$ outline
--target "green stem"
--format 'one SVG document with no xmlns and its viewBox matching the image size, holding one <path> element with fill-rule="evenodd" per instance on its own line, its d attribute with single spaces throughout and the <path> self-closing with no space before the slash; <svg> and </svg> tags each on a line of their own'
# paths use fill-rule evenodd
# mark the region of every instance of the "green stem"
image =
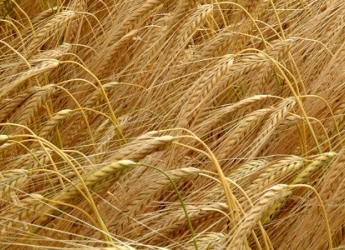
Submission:
<svg viewBox="0 0 345 250">
<path fill-rule="evenodd" d="M 166 176 L 170 182 L 172 186 L 175 191 L 176 195 L 177 195 L 182 207 L 184 213 L 191 233 L 194 246 L 195 250 L 197 250 L 199 249 L 196 241 L 196 235 L 190 218 L 185 204 L 183 198 L 178 189 L 173 179 L 172 179 L 162 170 L 153 166 L 143 163 L 138 163 L 139 166 L 142 166 L 154 169 Z"/>
</svg>

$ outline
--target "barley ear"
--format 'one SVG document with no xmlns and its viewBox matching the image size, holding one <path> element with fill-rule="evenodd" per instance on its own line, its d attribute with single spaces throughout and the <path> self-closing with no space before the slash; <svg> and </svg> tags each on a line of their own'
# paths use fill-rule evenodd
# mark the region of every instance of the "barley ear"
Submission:
<svg viewBox="0 0 345 250">
<path fill-rule="evenodd" d="M 253 207 L 245 217 L 233 234 L 232 239 L 229 245 L 228 249 L 238 250 L 239 249 L 244 249 L 244 243 L 247 237 L 255 227 L 262 218 L 263 214 L 283 196 L 289 189 L 288 185 L 278 184 L 266 190 L 256 203 L 255 203 Z"/>
</svg>

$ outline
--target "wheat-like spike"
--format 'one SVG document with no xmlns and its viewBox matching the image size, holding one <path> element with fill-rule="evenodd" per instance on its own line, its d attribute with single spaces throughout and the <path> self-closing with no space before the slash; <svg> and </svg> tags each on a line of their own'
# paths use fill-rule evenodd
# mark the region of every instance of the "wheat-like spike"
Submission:
<svg viewBox="0 0 345 250">
<path fill-rule="evenodd" d="M 65 25 L 77 15 L 74 11 L 66 10 L 68 11 L 63 11 L 56 14 L 52 19 L 48 21 L 36 32 L 34 37 L 27 47 L 27 56 L 29 57 L 33 55 L 44 43 L 46 41 L 58 30 Z"/>
<path fill-rule="evenodd" d="M 199 249 L 209 250 L 226 249 L 228 238 L 226 234 L 218 232 L 207 232 L 197 237 L 197 241 Z M 194 250 L 196 246 L 189 244 L 186 246 L 184 246 L 184 249 L 189 250 Z"/>
<path fill-rule="evenodd" d="M 116 61 L 117 54 L 122 53 L 121 51 L 125 51 L 124 46 L 130 41 L 138 34 L 138 30 L 132 30 L 126 34 L 112 44 L 108 51 L 107 49 L 104 54 L 100 55 L 100 58 L 97 60 L 101 63 L 96 65 L 97 67 L 94 71 L 100 78 L 104 78 L 108 76 L 108 75 L 111 71 L 116 65 L 114 65 L 114 61 Z"/>
<path fill-rule="evenodd" d="M 2 121 L 6 119 L 7 117 L 11 116 L 16 109 L 23 103 L 35 92 L 40 88 L 36 86 L 16 95 L 13 98 L 5 99 L 2 100 L 0 106 L 1 112 L 0 117 L 0 121 Z"/>
<path fill-rule="evenodd" d="M 168 29 L 168 28 L 167 24 L 168 20 L 172 19 L 172 15 L 168 15 L 164 17 L 163 17 L 161 21 L 163 26 L 161 27 L 160 23 L 155 24 L 160 28 L 159 30 L 156 26 L 155 28 L 156 32 L 150 32 L 149 35 L 147 43 L 150 47 L 146 49 L 139 59 L 138 61 L 138 65 L 144 65 L 149 68 L 149 66 L 152 66 L 153 62 L 155 62 L 159 56 L 166 42 L 166 33 Z M 137 78 L 142 79 L 142 75 Z"/>
<path fill-rule="evenodd" d="M 42 195 L 38 194 L 29 194 L 27 198 L 22 199 L 18 202 L 20 203 L 15 206 L 10 208 L 9 211 L 6 211 L 6 214 L 1 216 L 1 220 L 3 220 L 2 224 L 1 222 L 2 227 L 0 233 L 1 236 L 4 237 L 8 230 L 14 226 L 16 222 L 20 221 L 24 221 L 30 218 L 30 216 L 34 214 L 39 211 L 44 205 L 44 198 Z"/>
<path fill-rule="evenodd" d="M 338 185 L 334 191 L 333 191 L 331 195 L 328 195 L 328 197 L 331 196 L 331 198 L 330 199 L 332 204 L 341 204 L 343 203 L 343 199 L 345 190 L 345 182 L 343 181 L 339 181 L 341 182 L 337 183 Z M 337 206 L 332 206 L 329 210 L 333 211 L 336 210 L 341 210 L 341 208 Z M 339 174 L 340 177 L 343 177 L 343 174 Z M 328 184 L 327 186 L 329 186 Z M 327 196 L 327 193 L 326 194 Z M 326 197 L 325 198 L 326 200 Z"/>
<path fill-rule="evenodd" d="M 168 219 L 162 224 L 161 222 L 157 225 L 159 228 L 158 233 L 156 233 L 150 237 L 149 242 L 151 244 L 156 244 L 160 242 L 165 238 L 173 239 L 177 237 L 183 233 L 183 232 L 188 231 L 187 223 L 185 215 L 180 211 L 176 214 L 170 215 Z M 191 220 L 194 227 L 198 227 L 202 226 L 205 222 L 218 219 L 224 217 L 223 212 L 228 213 L 228 207 L 225 203 L 218 202 L 208 205 L 202 205 L 193 209 L 189 209 L 189 216 Z"/>
<path fill-rule="evenodd" d="M 337 188 L 339 184 L 340 183 L 341 183 L 343 179 L 345 174 L 343 170 L 343 165 L 345 161 L 345 157 L 344 150 L 342 150 L 342 151 L 338 153 L 338 157 L 336 157 L 332 163 L 329 168 L 330 168 L 326 178 L 325 177 L 325 181 L 330 180 L 327 185 L 322 186 L 320 193 L 325 200 L 328 200 L 333 195 Z"/>
<path fill-rule="evenodd" d="M 256 170 L 260 169 L 265 166 L 266 166 L 268 162 L 265 160 L 253 160 L 243 164 L 231 172 L 231 174 L 227 177 L 229 178 L 233 181 L 237 182 L 250 175 L 256 171 Z"/>
<path fill-rule="evenodd" d="M 113 140 L 114 142 L 114 136 L 116 135 L 116 131 L 114 126 L 107 126 L 107 130 L 104 131 L 102 136 L 100 136 L 96 143 L 97 151 L 98 152 L 107 152 L 109 145 Z M 105 156 L 103 153 L 100 157 L 99 162 L 102 162 Z"/>
<path fill-rule="evenodd" d="M 48 18 L 54 14 L 56 13 L 57 9 L 56 5 L 55 7 L 50 8 L 41 12 L 35 16 L 32 20 L 32 23 L 35 24 L 36 24 L 43 21 L 44 20 Z"/>
<path fill-rule="evenodd" d="M 197 8 L 191 16 L 185 22 L 180 28 L 174 36 L 176 40 L 176 42 L 171 45 L 167 50 L 165 54 L 164 60 L 169 62 L 169 63 L 173 64 L 173 62 L 177 60 L 178 56 L 186 45 L 188 41 L 192 38 L 192 36 L 200 25 L 207 19 L 207 17 L 211 15 L 213 9 L 212 5 L 206 4 L 208 5 L 202 5 L 197 7 Z M 180 51 L 178 52 L 176 54 L 176 51 Z"/>
<path fill-rule="evenodd" d="M 226 178 L 232 182 L 235 182 L 241 184 L 241 187 L 245 187 L 247 182 L 243 184 L 244 180 L 251 178 L 251 179 L 255 177 L 256 176 L 256 172 L 261 170 L 265 168 L 267 166 L 268 162 L 269 161 L 263 160 L 252 160 L 248 162 L 241 165 L 237 168 L 231 172 L 231 174 Z M 209 201 L 209 200 L 216 201 L 224 197 L 224 191 L 221 187 L 217 186 L 209 192 L 208 191 L 206 195 L 204 200 Z M 240 198 L 239 201 L 241 200 Z"/>
<path fill-rule="evenodd" d="M 147 87 L 152 83 L 146 80 L 151 76 L 151 72 L 153 72 L 153 67 L 155 62 L 161 53 L 162 46 L 164 46 L 165 39 L 165 35 L 167 30 L 167 26 L 162 27 L 153 25 L 149 32 L 147 32 L 147 41 L 145 41 L 144 47 L 139 47 L 137 51 L 141 50 L 139 59 L 134 63 L 143 69 L 139 72 L 136 72 L 136 76 L 132 83 L 138 83 L 143 86 Z"/>
<path fill-rule="evenodd" d="M 232 234 L 232 239 L 229 245 L 228 249 L 233 249 L 235 250 L 244 249 L 244 242 L 249 234 L 251 233 L 257 223 L 261 220 L 264 213 L 277 201 L 289 190 L 289 186 L 284 184 L 278 184 L 266 190 L 264 193 L 254 205 L 247 215 L 246 215 L 241 223 L 235 231 L 233 235 Z"/>
<path fill-rule="evenodd" d="M 243 108 L 247 108 L 251 105 L 263 100 L 268 99 L 273 97 L 269 95 L 254 95 L 256 96 L 249 97 L 240 101 L 220 108 L 212 113 L 212 115 L 206 115 L 202 117 L 199 116 L 198 120 L 194 123 L 198 124 L 202 124 L 202 127 L 201 125 L 198 133 L 203 134 L 207 133 L 216 123 L 218 125 L 220 122 L 232 113 L 239 110 Z M 208 121 L 206 122 L 201 122 L 203 121 Z"/>
<path fill-rule="evenodd" d="M 232 86 L 234 82 L 238 79 L 242 77 L 246 77 L 246 75 L 268 64 L 268 61 L 266 57 L 263 53 L 258 53 L 254 54 L 244 55 L 234 59 L 233 64 L 230 69 L 224 77 L 224 81 L 223 81 L 217 85 L 204 102 L 204 107 L 217 107 L 218 105 L 216 99 L 221 93 L 228 90 L 229 86 Z"/>
<path fill-rule="evenodd" d="M 250 42 L 247 36 L 243 36 L 242 34 L 246 34 L 250 35 L 252 33 L 253 29 L 251 22 L 246 22 L 238 29 L 230 25 L 226 27 L 220 32 L 218 33 L 213 42 L 211 42 L 205 46 L 202 50 L 200 55 L 203 57 L 216 56 L 220 56 L 225 53 L 230 53 L 227 51 L 231 50 L 234 53 L 240 51 L 247 46 Z"/>
<path fill-rule="evenodd" d="M 181 24 L 180 28 L 176 30 L 173 28 L 167 31 L 166 35 L 162 37 L 155 47 L 153 49 L 153 53 L 151 59 L 148 63 L 149 69 L 147 70 L 151 70 L 157 74 L 161 75 L 165 74 L 164 77 L 167 78 L 175 77 L 174 70 L 168 65 L 175 65 L 175 63 L 183 52 L 188 42 L 192 39 L 193 35 L 200 26 L 212 13 L 213 7 L 209 5 L 202 5 L 195 9 L 192 15 L 187 18 L 183 24 Z M 146 81 L 150 84 L 154 79 L 146 77 Z M 154 67 L 157 65 L 159 65 L 158 69 L 163 69 L 163 72 L 156 72 L 157 68 Z M 143 78 L 142 74 L 138 76 L 137 81 L 141 81 Z M 162 51 L 164 51 L 164 54 L 158 51 L 159 54 L 155 53 L 158 48 Z M 152 60 L 158 58 L 157 62 L 151 64 Z M 169 92 L 170 89 L 168 85 L 168 90 L 165 91 Z M 169 39 L 172 42 L 166 43 Z"/>
<path fill-rule="evenodd" d="M 212 14 L 213 6 L 209 4 L 205 4 L 207 5 L 202 5 L 197 7 L 194 12 L 181 26 L 177 31 L 172 32 L 172 35 L 168 30 L 168 34 L 162 42 L 166 43 L 166 40 L 174 39 L 174 42 L 168 47 L 166 47 L 164 54 L 160 54 L 160 60 L 157 61 L 155 65 L 159 64 L 159 68 L 163 69 L 165 72 L 161 72 L 161 74 L 166 73 L 167 70 L 169 72 L 165 77 L 169 78 L 174 77 L 174 70 L 171 71 L 169 65 L 174 65 L 183 51 L 183 48 L 185 48 L 189 40 L 191 40 L 193 35 L 201 24 Z M 152 79 L 148 79 L 147 81 L 151 82 Z M 155 59 L 155 57 L 152 58 Z"/>
<path fill-rule="evenodd" d="M 139 49 L 142 51 L 139 59 L 137 63 L 137 65 L 144 65 L 147 67 L 151 65 L 152 60 L 155 60 L 162 46 L 162 41 L 167 30 L 167 26 L 161 26 L 165 24 L 162 20 L 162 25 L 159 23 L 152 25 L 151 29 L 147 32 L 146 36 L 147 36 L 144 47 Z"/>
<path fill-rule="evenodd" d="M 54 49 L 50 50 L 46 50 L 32 56 L 29 62 L 41 61 L 44 60 L 55 59 L 59 59 L 65 55 L 71 48 L 71 44 L 67 43 L 63 43 Z"/>
<path fill-rule="evenodd" d="M 175 29 L 171 30 L 162 42 L 166 43 L 166 40 L 174 39 L 174 42 L 166 48 L 164 54 L 160 56 L 160 60 L 156 61 L 156 65 L 159 64 L 159 68 L 170 71 L 170 67 L 166 67 L 169 65 L 174 65 L 177 60 L 190 39 L 192 39 L 192 35 L 196 32 L 197 28 L 211 15 L 213 9 L 213 5 L 208 4 L 202 5 L 197 7 L 193 13 L 181 26 L 176 32 Z M 174 75 L 172 70 L 167 76 L 169 78 Z"/>
<path fill-rule="evenodd" d="M 100 88 L 93 92 L 91 96 L 83 106 L 90 108 L 98 107 L 100 105 L 104 102 L 104 98 L 100 89 Z M 111 93 L 114 93 L 116 85 L 117 87 L 119 83 L 117 82 L 110 82 L 108 83 L 107 83 L 102 86 L 104 90 L 107 94 L 109 96 L 113 94 Z"/>
<path fill-rule="evenodd" d="M 186 11 L 190 10 L 191 9 L 195 8 L 198 1 L 199 0 L 181 0 L 178 5 L 176 9 L 176 14 L 177 18 L 181 18 L 180 15 L 184 15 Z"/>
<path fill-rule="evenodd" d="M 286 98 L 277 106 L 276 111 L 274 111 L 263 125 L 261 131 L 260 130 L 258 134 L 259 136 L 252 142 L 253 148 L 246 153 L 246 157 L 251 157 L 255 156 L 269 139 L 271 135 L 272 135 L 274 131 L 281 122 L 287 115 L 289 111 L 293 108 L 296 103 L 295 99 L 293 98 Z"/>
<path fill-rule="evenodd" d="M 218 33 L 214 39 L 214 41 L 209 42 L 211 43 L 206 43 L 206 46 L 201 49 L 199 56 L 201 58 L 216 57 L 221 56 L 222 52 L 225 51 L 234 40 L 234 34 L 230 33 L 226 28 L 222 32 Z"/>
<path fill-rule="evenodd" d="M 52 131 L 68 117 L 72 114 L 73 114 L 73 110 L 67 109 L 63 109 L 65 110 L 61 110 L 55 114 L 54 115 L 45 125 L 40 131 L 38 134 L 41 137 L 45 137 Z"/>
<path fill-rule="evenodd" d="M 179 38 L 181 34 L 182 35 L 181 39 L 180 44 L 185 44 L 185 42 L 189 40 L 191 36 L 196 30 L 212 12 L 213 8 L 213 5 L 208 4 L 204 5 L 198 6 L 193 16 L 181 27 L 181 32 L 175 36 Z"/>
<path fill-rule="evenodd" d="M 310 177 L 321 167 L 325 167 L 329 165 L 330 163 L 338 154 L 334 152 L 326 152 L 317 157 L 300 173 L 298 175 L 291 183 L 292 185 L 294 184 L 298 184 L 305 183 L 306 180 Z"/>
<path fill-rule="evenodd" d="M 328 166 L 331 162 L 337 155 L 336 153 L 332 152 L 326 152 L 317 157 L 305 168 L 291 181 L 290 185 L 302 184 L 306 183 L 307 179 L 312 176 L 315 172 L 319 170 L 319 168 Z M 266 223 L 270 221 L 274 218 L 290 199 L 292 195 L 292 191 L 291 190 L 287 192 L 286 192 L 282 198 L 273 205 L 270 209 L 266 211 L 263 217 L 263 222 Z"/>
<path fill-rule="evenodd" d="M 341 102 L 341 103 L 338 107 L 334 112 L 334 115 L 336 120 L 340 119 L 343 120 L 344 118 L 344 116 L 342 114 L 344 113 L 345 107 L 345 102 Z"/>
<path fill-rule="evenodd" d="M 85 12 L 87 8 L 87 1 L 85 0 L 74 0 L 70 5 L 72 10 L 76 13 L 76 18 L 73 19 L 67 26 L 64 40 L 67 42 L 71 43 L 75 43 L 79 42 L 75 39 L 79 36 L 79 32 L 83 17 L 81 12 Z"/>
<path fill-rule="evenodd" d="M 284 130 L 290 128 L 294 125 L 303 120 L 304 119 L 300 116 L 295 114 L 288 114 L 285 118 L 279 125 L 281 128 L 281 130 Z"/>
<path fill-rule="evenodd" d="M 173 6 L 176 8 L 172 11 L 172 17 L 169 22 L 168 25 L 170 29 L 167 33 L 166 36 L 168 38 L 173 36 L 176 31 L 180 30 L 184 23 L 186 23 L 188 19 L 188 15 L 185 15 L 185 13 L 189 13 L 194 9 L 197 7 L 197 1 L 193 0 L 180 0 L 178 4 Z"/>
<path fill-rule="evenodd" d="M 136 163 L 132 161 L 128 160 L 122 160 L 105 166 L 91 173 L 87 176 L 83 178 L 85 183 L 85 185 L 94 190 L 100 189 L 101 185 L 110 181 L 113 181 L 119 179 L 119 177 L 125 174 L 131 170 L 136 166 Z"/>
<path fill-rule="evenodd" d="M 345 118 L 344 114 L 343 116 L 345 109 L 345 102 L 342 102 L 336 110 L 335 109 L 334 115 L 336 120 L 338 124 L 338 125 L 342 124 Z"/>
<path fill-rule="evenodd" d="M 10 170 L 3 172 L 1 172 L 2 178 L 1 180 L 0 178 L 0 198 L 4 198 L 13 190 L 20 189 L 21 185 L 23 184 L 27 177 L 28 171 L 24 169 L 12 169 L 14 170 Z"/>
<path fill-rule="evenodd" d="M 108 129 L 110 125 L 110 120 L 108 119 L 104 120 L 94 131 L 94 138 L 99 138 L 103 136 L 104 136 L 104 135 Z"/>
<path fill-rule="evenodd" d="M 188 119 L 188 123 L 192 123 L 197 115 L 197 109 L 200 105 L 206 96 L 221 80 L 230 70 L 233 63 L 233 55 L 225 55 L 216 66 L 214 71 L 207 72 L 203 77 L 195 84 L 196 86 L 191 95 L 186 105 L 185 110 L 184 116 L 183 120 Z"/>
<path fill-rule="evenodd" d="M 130 171 L 136 166 L 135 162 L 128 160 L 122 160 L 120 161 L 111 163 L 99 169 L 87 174 L 83 178 L 84 183 L 91 191 L 96 191 L 103 187 L 111 181 L 115 182 L 117 180 L 122 176 Z M 57 216 L 61 212 L 57 210 L 63 210 L 68 208 L 60 203 L 77 203 L 80 199 L 79 190 L 83 191 L 85 186 L 79 181 L 74 184 L 69 185 L 69 186 L 62 190 L 54 198 L 50 199 L 57 202 L 52 202 L 51 206 L 45 208 L 43 215 L 35 221 L 36 224 L 41 225 L 45 225 Z M 53 217 L 50 215 L 55 215 Z"/>
<path fill-rule="evenodd" d="M 273 109 L 260 109 L 262 110 L 257 110 L 251 113 L 239 122 L 236 128 L 230 132 L 229 131 L 229 136 L 225 139 L 219 147 L 218 151 L 217 156 L 218 159 L 223 160 L 228 158 L 231 157 L 232 152 L 235 150 L 239 143 L 241 143 L 244 137 L 254 129 L 264 117 L 268 115 L 272 110 Z"/>
<path fill-rule="evenodd" d="M 263 53 L 257 53 L 255 54 L 245 55 L 239 58 L 235 58 L 233 66 L 224 78 L 225 80 L 220 83 L 209 96 L 207 100 L 205 100 L 204 106 L 207 107 L 212 106 L 217 108 L 218 104 L 217 97 L 226 91 L 228 91 L 229 87 L 233 86 L 234 82 L 239 79 L 243 78 L 244 82 L 248 74 L 252 74 L 259 69 L 269 66 L 269 61 Z"/>
<path fill-rule="evenodd" d="M 0 148 L 0 153 L 3 152 L 8 152 L 8 150 L 7 149 L 11 147 L 12 145 L 13 147 L 13 143 L 5 143 L 1 145 Z"/>
<path fill-rule="evenodd" d="M 156 180 L 150 185 L 146 187 L 137 195 L 131 196 L 128 202 L 124 204 L 123 208 L 121 212 L 127 217 L 122 220 L 117 218 L 116 226 L 115 230 L 118 232 L 125 232 L 130 225 L 132 219 L 139 213 L 144 211 L 146 207 L 148 207 L 150 203 L 158 198 L 168 190 L 166 189 L 171 189 L 171 185 L 170 180 L 164 177 L 160 179 Z M 201 172 L 198 168 L 189 168 L 185 168 L 168 171 L 165 173 L 178 185 L 182 182 L 195 179 Z"/>
<path fill-rule="evenodd" d="M 25 103 L 21 109 L 21 115 L 19 119 L 18 118 L 18 123 L 20 123 L 24 125 L 28 125 L 32 123 L 38 111 L 46 101 L 53 93 L 55 89 L 55 84 L 50 84 L 42 87 L 35 93 L 31 96 L 29 100 Z"/>
<path fill-rule="evenodd" d="M 276 41 L 272 42 L 275 43 L 270 45 L 274 47 L 272 49 L 266 50 L 267 54 L 268 54 L 273 58 L 278 61 L 280 61 L 288 57 L 288 54 L 292 46 L 294 42 L 295 44 L 296 39 L 290 38 L 289 39 Z M 256 82 L 256 86 L 252 89 L 257 89 L 256 91 L 263 92 L 264 92 L 270 87 L 267 87 L 261 85 L 266 84 L 271 81 L 270 80 L 272 76 L 276 76 L 275 80 L 279 80 L 277 75 L 272 67 L 272 62 L 269 60 L 260 70 L 256 77 L 258 79 Z M 260 87 L 263 89 L 259 89 Z"/>
<path fill-rule="evenodd" d="M 280 40 L 276 41 L 273 45 L 271 42 L 271 46 L 273 46 L 273 49 L 269 50 L 268 53 L 274 58 L 278 61 L 280 61 L 284 58 L 286 58 L 288 53 L 291 49 L 294 43 L 295 45 L 296 41 L 296 38 L 289 38 L 284 40 Z"/>
<path fill-rule="evenodd" d="M 300 170 L 304 165 L 304 159 L 300 157 L 294 156 L 289 156 L 280 160 L 273 164 L 266 167 L 263 173 L 258 176 L 246 190 L 247 194 L 252 196 L 260 192 L 265 189 L 269 186 L 274 184 L 277 182 L 281 181 L 281 179 L 287 177 L 291 174 Z"/>
<path fill-rule="evenodd" d="M 191 94 L 197 86 L 196 82 L 201 80 L 203 76 L 205 76 L 209 73 L 215 72 L 217 69 L 217 64 L 223 58 L 210 58 L 204 59 L 200 61 L 195 57 L 193 48 L 185 48 L 178 61 L 173 66 L 168 74 L 169 84 L 163 94 L 166 97 L 162 98 L 163 102 L 168 97 L 171 101 L 172 107 L 176 107 L 176 104 L 181 103 L 179 106 L 185 104 L 191 96 Z M 193 84 L 181 84 L 181 82 L 188 82 Z M 159 96 L 161 95 L 159 92 Z"/>
<path fill-rule="evenodd" d="M 128 159 L 132 160 L 136 162 L 155 152 L 164 150 L 167 148 L 166 147 L 170 146 L 174 139 L 174 137 L 170 136 L 163 136 L 159 137 L 154 137 L 151 139 L 146 140 L 142 140 L 142 139 L 136 143 L 126 146 L 122 149 L 116 154 L 105 161 L 116 161 L 122 159 Z"/>
<path fill-rule="evenodd" d="M 25 169 L 28 169 L 30 177 L 31 177 L 30 182 L 26 182 L 22 187 L 23 190 L 29 190 L 25 192 L 33 193 L 40 192 L 46 188 L 48 184 L 52 186 L 52 183 L 57 183 L 58 179 L 57 179 L 55 174 L 50 175 L 50 176 L 46 174 L 42 175 L 38 174 L 33 174 L 37 170 L 48 169 L 55 170 L 52 164 L 51 160 L 53 156 L 53 152 L 51 150 L 47 150 L 47 152 L 40 150 L 32 150 L 37 160 L 33 158 L 29 153 L 28 157 L 24 157 L 16 163 L 15 162 L 16 166 L 21 167 Z M 44 181 L 41 179 L 44 178 Z"/>
<path fill-rule="evenodd" d="M 35 86 L 31 88 L 20 93 L 11 98 L 1 100 L 0 106 L 1 112 L 8 113 L 6 112 L 11 112 L 21 105 L 24 102 L 35 92 L 40 88 L 36 86 Z M 4 114 L 2 115 L 7 116 L 9 116 L 10 115 Z"/>
<path fill-rule="evenodd" d="M 110 45 L 119 40 L 126 34 L 130 31 L 134 29 L 140 21 L 144 21 L 144 18 L 148 16 L 148 14 L 150 14 L 152 10 L 162 3 L 162 0 L 147 0 L 137 9 L 130 14 L 119 27 L 111 37 L 111 40 L 109 41 Z"/>
<path fill-rule="evenodd" d="M 148 141 L 156 137 L 158 137 L 159 133 L 155 131 L 151 131 L 137 137 L 132 141 L 128 143 L 122 148 L 120 148 L 117 152 L 115 156 L 112 155 L 107 158 L 109 158 L 108 162 L 117 161 L 123 159 L 127 159 L 128 156 L 142 147 Z M 103 135 L 107 130 L 106 124 L 110 123 L 108 122 L 103 122 L 96 132 L 99 135 Z"/>
<path fill-rule="evenodd" d="M 18 168 L 26 169 L 28 170 L 37 168 L 38 166 L 36 161 L 34 161 L 33 157 L 30 153 L 26 153 L 19 156 L 18 159 L 13 161 L 12 166 L 13 169 Z M 46 152 L 47 150 L 48 154 L 51 154 L 53 152 L 49 149 L 46 149 L 46 151 L 42 150 L 33 149 L 32 152 L 36 157 L 38 159 L 42 159 L 46 157 L 47 156 Z M 47 161 L 43 159 L 42 163 Z"/>
<path fill-rule="evenodd" d="M 27 71 L 23 72 L 12 81 L 4 86 L 0 89 L 0 99 L 3 99 L 4 97 L 9 95 L 20 87 L 20 85 L 30 78 L 49 71 L 59 66 L 59 61 L 54 59 L 48 59 L 50 60 L 45 60 L 39 63 Z"/>
<path fill-rule="evenodd" d="M 82 148 L 84 144 L 87 149 L 91 140 L 92 141 L 90 137 L 92 135 L 91 134 L 88 128 L 91 124 L 92 120 L 91 119 L 95 117 L 91 115 L 94 113 L 88 112 L 84 112 L 85 115 L 87 119 L 85 121 L 84 115 L 80 112 L 74 112 L 69 115 L 63 123 L 67 126 L 67 130 L 71 131 L 71 134 L 68 135 L 68 142 L 70 146 L 73 145 L 75 146 L 78 145 Z"/>
<path fill-rule="evenodd" d="M 196 60 L 194 53 L 195 49 L 186 47 L 181 54 L 181 56 L 175 64 L 169 73 L 169 82 L 173 82 L 168 86 L 168 91 L 176 91 L 175 87 L 178 87 L 180 92 L 182 93 L 189 88 L 189 86 L 177 85 L 180 79 L 184 79 L 186 81 L 191 82 L 199 78 L 203 75 L 206 70 L 205 61 L 218 61 L 217 58 L 213 58 L 205 59 L 200 62 Z"/>
</svg>

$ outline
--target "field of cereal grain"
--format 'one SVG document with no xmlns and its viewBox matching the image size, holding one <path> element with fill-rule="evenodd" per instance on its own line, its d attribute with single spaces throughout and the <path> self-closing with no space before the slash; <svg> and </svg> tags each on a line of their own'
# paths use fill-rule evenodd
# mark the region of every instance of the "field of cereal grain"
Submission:
<svg viewBox="0 0 345 250">
<path fill-rule="evenodd" d="M 340 0 L 93 0 L 0 0 L 0 249 L 193 249 L 206 250 L 345 249 L 345 141 L 345 2 Z"/>
</svg>

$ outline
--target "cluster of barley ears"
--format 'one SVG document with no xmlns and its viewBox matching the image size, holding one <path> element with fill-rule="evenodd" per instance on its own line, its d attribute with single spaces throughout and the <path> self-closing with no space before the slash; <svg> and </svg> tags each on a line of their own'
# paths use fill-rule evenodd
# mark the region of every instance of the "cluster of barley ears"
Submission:
<svg viewBox="0 0 345 250">
<path fill-rule="evenodd" d="M 345 148 L 345 94 L 343 90 L 345 81 L 345 3 L 340 0 L 317 1 L 311 0 L 250 0 L 232 1 L 210 0 L 35 0 L 31 1 L 1 0 L 0 8 L 0 249 L 287 249 L 339 249 L 345 247 Z"/>
</svg>

